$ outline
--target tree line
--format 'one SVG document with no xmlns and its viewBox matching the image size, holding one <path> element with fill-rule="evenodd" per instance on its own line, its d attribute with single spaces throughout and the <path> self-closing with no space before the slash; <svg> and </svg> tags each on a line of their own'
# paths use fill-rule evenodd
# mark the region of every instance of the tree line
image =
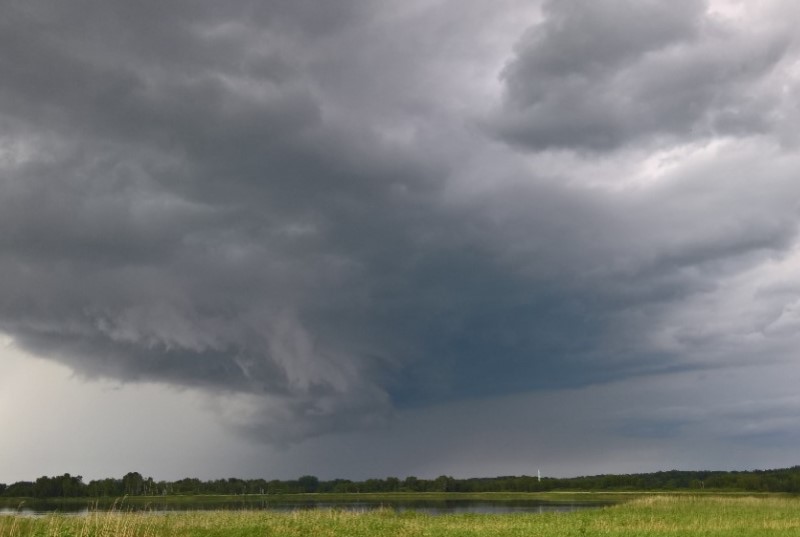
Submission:
<svg viewBox="0 0 800 537">
<path fill-rule="evenodd" d="M 585 491 L 613 491 L 706 489 L 763 492 L 781 492 L 800 493 L 800 466 L 783 469 L 744 471 L 681 471 L 675 470 L 636 474 L 585 476 L 569 478 L 539 478 L 535 476 L 509 476 L 459 479 L 443 475 L 431 480 L 412 476 L 401 479 L 396 477 L 376 478 L 359 481 L 344 479 L 322 480 L 309 474 L 294 480 L 241 479 L 233 478 L 204 481 L 196 478 L 186 478 L 175 481 L 156 481 L 137 472 L 129 472 L 121 478 L 109 478 L 84 482 L 81 475 L 43 476 L 33 481 L 21 481 L 8 485 L 0 483 L 0 495 L 7 497 L 55 498 L 60 497 L 101 497 L 223 494 L 227 495 L 252 494 L 343 493 L 439 492 L 535 492 L 580 490 Z"/>
</svg>

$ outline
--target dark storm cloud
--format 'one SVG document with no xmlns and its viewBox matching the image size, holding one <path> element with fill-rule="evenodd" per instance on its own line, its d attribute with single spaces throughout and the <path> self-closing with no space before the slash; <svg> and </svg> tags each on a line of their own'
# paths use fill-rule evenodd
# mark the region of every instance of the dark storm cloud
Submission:
<svg viewBox="0 0 800 537">
<path fill-rule="evenodd" d="M 389 324 L 411 318 L 407 292 L 415 288 L 416 265 L 442 265 L 435 243 L 417 251 L 418 237 L 437 220 L 426 195 L 446 174 L 435 162 L 421 162 L 402 147 L 394 148 L 377 141 L 367 121 L 323 118 L 324 93 L 307 62 L 325 62 L 322 40 L 335 39 L 337 19 L 303 5 L 239 5 L 224 14 L 211 7 L 170 4 L 137 7 L 91 4 L 81 16 L 33 3 L 11 8 L 3 36 L 15 56 L 4 64 L 3 118 L 14 135 L 4 175 L 3 217 L 8 231 L 3 238 L 3 326 L 28 348 L 64 360 L 83 374 L 168 382 L 258 396 L 280 423 L 300 422 L 302 431 L 268 431 L 269 436 L 303 435 L 362 421 L 362 415 L 384 414 L 388 407 L 387 380 L 405 359 L 391 346 L 402 338 Z"/>
<path fill-rule="evenodd" d="M 764 86 L 764 79 L 777 69 L 791 40 L 790 31 L 734 28 L 707 11 L 707 3 L 701 0 L 670 2 L 617 0 L 600 2 L 573 0 L 544 2 L 544 21 L 530 29 L 518 44 L 517 55 L 502 73 L 506 86 L 505 101 L 493 124 L 502 139 L 532 150 L 552 149 L 607 150 L 653 138 L 691 139 L 769 131 L 782 94 L 774 87 Z"/>
<path fill-rule="evenodd" d="M 747 159 L 704 162 L 666 173 L 664 184 L 641 190 L 593 188 L 554 170 L 531 171 L 524 157 L 489 141 L 473 127 L 481 113 L 466 117 L 453 80 L 436 70 L 464 60 L 472 31 L 423 38 L 445 27 L 441 13 L 399 14 L 356 2 L 337 3 L 336 9 L 309 2 L 172 2 L 146 3 L 84 2 L 81 9 L 34 2 L 11 3 L 2 23 L 0 121 L 4 125 L 0 157 L 0 328 L 30 350 L 65 362 L 82 375 L 200 387 L 221 396 L 219 412 L 237 427 L 263 439 L 288 440 L 381 423 L 393 410 L 470 397 L 585 385 L 640 374 L 704 367 L 715 360 L 691 352 L 726 341 L 724 334 L 687 332 L 680 303 L 717 290 L 719 281 L 789 251 L 797 233 L 795 161 L 773 154 L 768 174 Z M 760 34 L 736 35 L 707 18 L 702 3 L 546 3 L 543 22 L 526 33 L 503 75 L 507 92 L 495 125 L 506 139 L 532 150 L 554 147 L 597 150 L 636 145 L 638 137 L 698 137 L 693 132 L 759 132 L 769 128 L 770 92 L 742 95 L 764 83 L 784 55 L 785 39 Z M 477 7 L 465 3 L 465 28 L 480 27 Z M 751 191 L 755 173 L 770 187 Z M 762 148 L 733 153 L 751 156 Z"/>
</svg>

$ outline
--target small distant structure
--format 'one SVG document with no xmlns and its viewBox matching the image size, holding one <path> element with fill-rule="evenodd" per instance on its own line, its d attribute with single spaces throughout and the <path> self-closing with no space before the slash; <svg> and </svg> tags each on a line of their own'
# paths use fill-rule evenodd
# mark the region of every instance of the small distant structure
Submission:
<svg viewBox="0 0 800 537">
<path fill-rule="evenodd" d="M 540 469 L 537 469 L 537 474 L 538 482 L 541 482 L 541 473 Z"/>
</svg>

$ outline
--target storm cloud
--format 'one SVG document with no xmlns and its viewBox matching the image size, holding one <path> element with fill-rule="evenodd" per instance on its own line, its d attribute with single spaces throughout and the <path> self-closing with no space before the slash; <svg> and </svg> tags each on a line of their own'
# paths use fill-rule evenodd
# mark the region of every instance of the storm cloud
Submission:
<svg viewBox="0 0 800 537">
<path fill-rule="evenodd" d="M 522 147 L 533 149 L 561 148 L 583 150 L 607 150 L 651 140 L 660 144 L 728 136 L 744 136 L 773 131 L 783 118 L 787 86 L 792 86 L 794 56 L 786 56 L 792 43 L 791 19 L 752 26 L 732 21 L 709 12 L 706 2 L 695 0 L 676 2 L 597 2 L 572 1 L 543 3 L 544 20 L 527 31 L 518 44 L 516 56 L 503 70 L 506 92 L 496 128 L 502 137 Z"/>
<path fill-rule="evenodd" d="M 260 440 L 280 443 L 384 425 L 399 411 L 484 398 L 570 389 L 663 374 L 748 366 L 754 361 L 794 366 L 800 323 L 797 240 L 800 160 L 796 148 L 798 50 L 792 33 L 799 11 L 784 1 L 749 7 L 733 3 L 546 0 L 536 10 L 517 2 L 413 2 L 396 5 L 367 2 L 168 2 L 6 2 L 0 30 L 0 329 L 29 351 L 64 363 L 81 376 L 197 388 L 210 394 L 223 423 Z M 637 435 L 639 416 L 629 416 L 619 430 Z M 647 415 L 660 431 L 668 431 L 670 419 Z M 732 410 L 725 419 L 751 415 Z"/>
</svg>

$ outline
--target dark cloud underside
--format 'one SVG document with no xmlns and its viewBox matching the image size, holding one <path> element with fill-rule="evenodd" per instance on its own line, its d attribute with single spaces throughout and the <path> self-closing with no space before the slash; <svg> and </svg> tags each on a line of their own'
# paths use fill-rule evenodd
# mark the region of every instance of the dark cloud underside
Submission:
<svg viewBox="0 0 800 537">
<path fill-rule="evenodd" d="M 27 348 L 68 364 L 82 375 L 193 386 L 245 401 L 250 411 L 240 425 L 262 439 L 287 440 L 376 424 L 396 409 L 473 397 L 580 386 L 637 375 L 719 365 L 719 350 L 733 344 L 725 328 L 692 335 L 682 308 L 706 297 L 709 316 L 722 311 L 713 293 L 746 272 L 789 255 L 796 242 L 798 193 L 786 95 L 797 90 L 788 68 L 795 56 L 791 35 L 780 28 L 741 27 L 712 15 L 704 2 L 543 2 L 541 20 L 525 32 L 492 73 L 500 78 L 503 93 L 481 110 L 463 109 L 475 96 L 441 68 L 467 81 L 475 73 L 463 66 L 481 8 L 468 2 L 461 30 L 448 33 L 440 12 L 415 5 L 406 12 L 364 2 L 179 2 L 8 2 L 0 26 L 0 227 L 0 328 Z M 624 163 L 661 150 L 688 164 L 652 171 Z M 617 168 L 620 178 L 594 177 L 582 172 L 592 162 Z M 720 140 L 740 145 L 707 159 L 702 151 Z M 648 187 L 626 188 L 624 180 L 643 176 Z M 779 354 L 780 342 L 767 338 L 762 348 Z M 734 334 L 758 332 L 758 327 L 741 325 Z"/>
</svg>

